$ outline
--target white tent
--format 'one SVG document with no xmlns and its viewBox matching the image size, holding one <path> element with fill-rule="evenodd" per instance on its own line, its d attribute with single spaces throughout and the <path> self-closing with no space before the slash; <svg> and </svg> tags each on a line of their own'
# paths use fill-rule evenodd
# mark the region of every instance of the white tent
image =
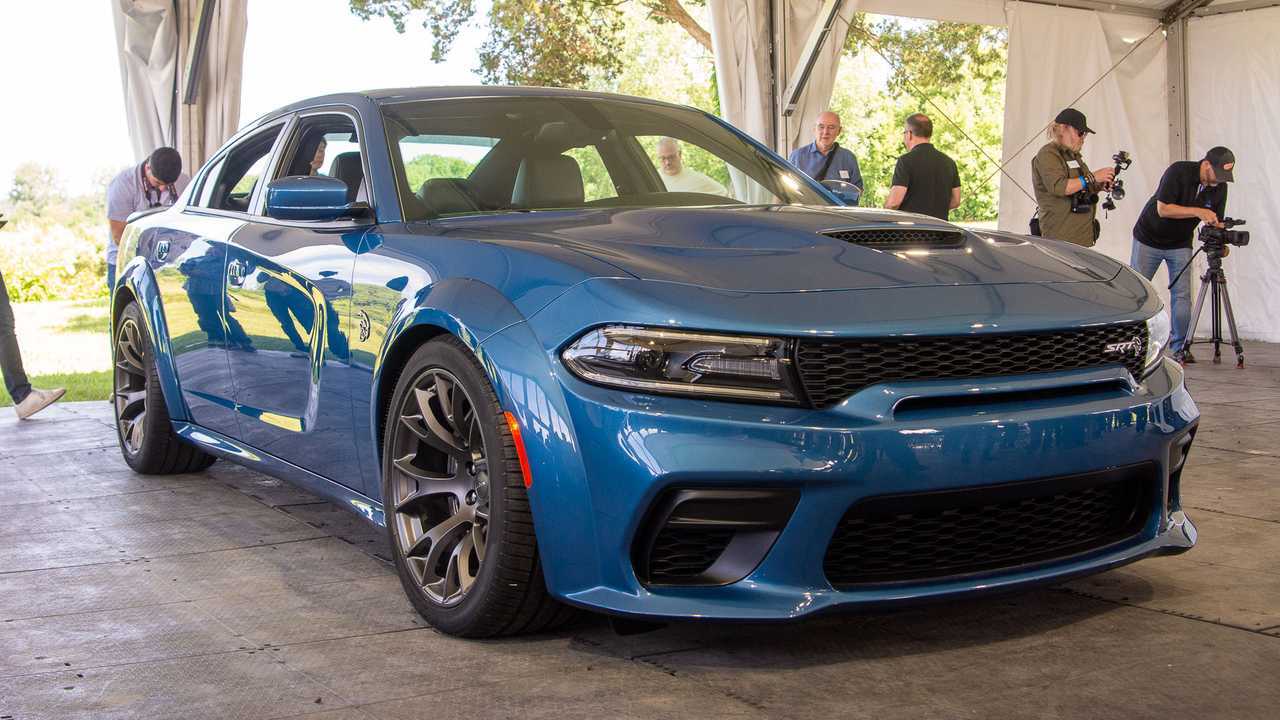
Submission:
<svg viewBox="0 0 1280 720">
<path fill-rule="evenodd" d="M 1105 222 L 1099 250 L 1127 262 L 1133 221 L 1170 160 L 1199 158 L 1213 144 L 1231 146 L 1239 160 L 1236 183 L 1230 188 L 1229 214 L 1247 218 L 1257 240 L 1225 260 L 1239 326 L 1244 337 L 1280 342 L 1280 244 L 1269 237 L 1280 220 L 1272 189 L 1280 189 L 1279 140 L 1268 123 L 1280 110 L 1280 54 L 1272 51 L 1266 37 L 1280 33 L 1280 0 L 709 0 L 721 108 L 727 120 L 784 153 L 808 141 L 809 128 L 829 100 L 849 21 L 857 11 L 1009 27 L 1009 58 L 1002 162 L 1009 174 L 1000 185 L 1000 228 L 1024 232 L 1035 205 L 1017 186 L 1030 187 L 1029 159 L 1042 142 L 1042 130 L 1058 109 L 1072 104 L 1085 112 L 1098 133 L 1085 149 L 1091 167 L 1104 167 L 1117 149 L 1129 150 L 1136 160 L 1124 179 L 1131 194 Z M 112 0 L 131 132 L 139 158 L 160 144 L 176 144 L 190 168 L 199 165 L 237 126 L 247 0 Z M 846 138 L 845 144 L 857 149 L 858 138 Z"/>
<path fill-rule="evenodd" d="M 154 149 L 165 145 L 178 148 L 189 171 L 197 168 L 238 128 L 247 0 L 111 0 L 129 131 L 136 159 L 140 161 Z"/>
<path fill-rule="evenodd" d="M 1127 149 L 1136 160 L 1124 177 L 1130 194 L 1104 222 L 1098 249 L 1126 263 L 1130 257 L 1132 225 L 1170 160 L 1199 158 L 1212 145 L 1231 146 L 1239 160 L 1236 182 L 1229 189 L 1228 213 L 1248 220 L 1256 239 L 1248 248 L 1239 248 L 1224 262 L 1240 331 L 1244 338 L 1280 342 L 1280 244 L 1270 238 L 1271 228 L 1280 226 L 1280 212 L 1271 189 L 1280 190 L 1279 139 L 1268 124 L 1280 112 L 1280 53 L 1273 52 L 1266 38 L 1280 32 L 1280 0 L 1115 0 L 1110 2 L 1034 0 L 711 0 L 712 29 L 721 104 L 726 119 L 784 153 L 805 142 L 816 115 L 827 105 L 849 19 L 858 11 L 1009 27 L 1009 58 L 1002 162 L 1011 177 L 1000 183 L 1000 228 L 1024 233 L 1036 204 L 1017 186 L 1030 187 L 1030 159 L 1043 141 L 1043 129 L 1057 111 L 1071 104 L 1085 112 L 1098 135 L 1086 145 L 1085 158 L 1093 168 L 1110 165 L 1113 152 Z M 823 22 L 831 28 L 812 54 L 805 51 Z M 812 68 L 809 84 L 796 94 L 795 81 L 809 62 Z M 794 112 L 787 117 L 783 110 L 794 100 Z M 843 142 L 857 150 L 857 137 Z"/>
</svg>

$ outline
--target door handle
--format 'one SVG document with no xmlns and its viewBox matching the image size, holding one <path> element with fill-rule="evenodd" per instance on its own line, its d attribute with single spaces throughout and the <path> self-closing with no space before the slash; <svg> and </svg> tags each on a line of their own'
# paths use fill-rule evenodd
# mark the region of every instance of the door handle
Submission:
<svg viewBox="0 0 1280 720">
<path fill-rule="evenodd" d="M 170 250 L 170 241 L 167 239 L 158 240 L 155 250 L 155 259 L 160 262 L 166 261 Z"/>
<path fill-rule="evenodd" d="M 233 260 L 228 266 L 228 280 L 231 285 L 240 286 L 243 284 L 245 277 L 245 266 L 240 260 Z"/>
</svg>

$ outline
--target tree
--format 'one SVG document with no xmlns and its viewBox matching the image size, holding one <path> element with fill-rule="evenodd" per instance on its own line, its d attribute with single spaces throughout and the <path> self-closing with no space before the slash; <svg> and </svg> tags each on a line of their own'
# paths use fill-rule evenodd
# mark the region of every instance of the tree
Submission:
<svg viewBox="0 0 1280 720">
<path fill-rule="evenodd" d="M 624 11 L 629 4 L 641 6 L 652 21 L 678 25 L 709 52 L 712 38 L 679 0 L 493 0 L 488 17 L 489 34 L 479 50 L 479 71 L 485 83 L 581 87 L 593 78 L 613 79 L 622 70 Z M 441 62 L 447 55 L 460 29 L 476 15 L 476 0 L 349 0 L 352 12 L 363 19 L 383 17 L 390 19 L 401 33 L 413 14 L 423 15 L 422 25 L 433 34 L 432 61 Z M 687 0 L 701 6 L 706 0 Z"/>
<path fill-rule="evenodd" d="M 55 171 L 51 168 L 32 162 L 26 162 L 16 168 L 9 196 L 16 213 L 40 216 L 63 203 L 65 196 Z"/>
<path fill-rule="evenodd" d="M 934 144 L 952 156 L 960 170 L 963 195 L 962 205 L 951 216 L 958 220 L 990 220 L 996 218 L 1000 177 L 985 182 L 997 168 L 988 158 L 1000 158 L 1003 125 L 1004 83 L 1007 60 L 1007 34 L 1003 28 L 952 23 L 879 18 L 860 14 L 851 28 L 831 104 L 844 119 L 846 141 L 857 153 L 866 184 L 863 204 L 881 204 L 888 190 L 896 158 L 904 152 L 901 142 L 903 121 L 910 113 L 923 112 L 934 120 Z M 874 77 L 887 78 L 881 87 L 870 79 Z"/>
</svg>

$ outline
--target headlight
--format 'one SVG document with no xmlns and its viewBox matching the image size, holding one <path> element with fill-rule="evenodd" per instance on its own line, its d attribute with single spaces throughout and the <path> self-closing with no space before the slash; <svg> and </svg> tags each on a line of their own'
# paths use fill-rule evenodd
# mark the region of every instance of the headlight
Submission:
<svg viewBox="0 0 1280 720">
<path fill-rule="evenodd" d="M 1144 377 L 1151 372 L 1161 359 L 1162 354 L 1170 339 L 1171 329 L 1170 317 L 1167 310 L 1163 308 L 1145 322 L 1148 336 L 1143 375 Z"/>
<path fill-rule="evenodd" d="M 791 360 L 791 341 L 775 338 L 731 335 L 624 326 L 609 326 L 589 331 L 563 351 L 562 358 L 566 366 L 581 379 L 606 386 L 651 393 L 709 396 L 732 399 L 795 403 L 799 397 Z"/>
</svg>

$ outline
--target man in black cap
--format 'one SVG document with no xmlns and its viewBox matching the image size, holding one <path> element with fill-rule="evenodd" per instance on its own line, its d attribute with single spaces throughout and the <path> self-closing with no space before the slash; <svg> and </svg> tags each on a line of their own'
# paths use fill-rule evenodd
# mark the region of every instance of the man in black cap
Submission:
<svg viewBox="0 0 1280 720">
<path fill-rule="evenodd" d="M 1221 227 L 1220 218 L 1224 216 L 1227 196 L 1227 183 L 1234 180 L 1235 157 L 1231 150 L 1221 146 L 1210 149 L 1201 161 L 1181 161 L 1172 163 L 1162 176 L 1157 190 L 1144 207 L 1135 225 L 1131 267 L 1149 279 L 1153 277 L 1161 264 L 1166 264 L 1169 277 L 1175 277 L 1190 261 L 1192 254 L 1192 241 L 1197 225 L 1202 222 Z M 1171 348 L 1181 349 L 1190 321 L 1191 272 L 1184 272 L 1171 289 Z M 1188 351 L 1177 359 L 1185 363 L 1195 362 Z"/>
<path fill-rule="evenodd" d="M 1059 113 L 1048 129 L 1049 142 L 1040 149 L 1032 161 L 1032 178 L 1037 202 L 1040 234 L 1045 237 L 1067 241 L 1087 247 L 1094 245 L 1097 238 L 1096 203 L 1075 203 L 1073 208 L 1072 196 L 1086 189 L 1093 193 L 1109 188 L 1114 176 L 1114 169 L 1109 167 L 1093 172 L 1086 166 L 1081 153 L 1087 135 L 1094 132 L 1088 127 L 1085 115 L 1074 108 L 1068 108 Z"/>
</svg>

